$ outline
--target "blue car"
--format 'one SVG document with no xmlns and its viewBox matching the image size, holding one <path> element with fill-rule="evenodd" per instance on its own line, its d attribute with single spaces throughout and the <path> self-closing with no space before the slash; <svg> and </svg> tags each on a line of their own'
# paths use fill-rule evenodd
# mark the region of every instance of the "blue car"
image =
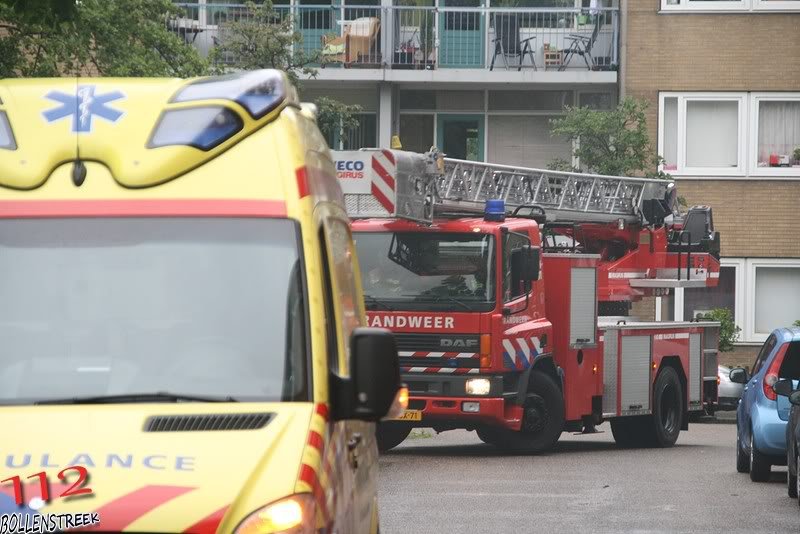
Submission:
<svg viewBox="0 0 800 534">
<path fill-rule="evenodd" d="M 773 387 L 779 379 L 800 380 L 800 328 L 781 328 L 772 332 L 760 350 L 752 369 L 752 376 L 744 368 L 736 368 L 730 371 L 730 378 L 732 382 L 744 384 L 744 390 L 737 408 L 737 425 L 736 466 L 739 473 L 749 472 L 751 480 L 757 482 L 769 480 L 772 465 L 786 465 L 786 426 L 789 415 L 788 399 L 779 406 L 778 397 Z"/>
</svg>

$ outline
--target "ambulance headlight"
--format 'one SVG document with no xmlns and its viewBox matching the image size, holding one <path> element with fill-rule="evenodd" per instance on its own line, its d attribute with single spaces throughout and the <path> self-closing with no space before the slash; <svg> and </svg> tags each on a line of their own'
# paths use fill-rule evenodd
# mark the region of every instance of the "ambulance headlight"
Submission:
<svg viewBox="0 0 800 534">
<path fill-rule="evenodd" d="M 158 122 L 147 146 L 153 148 L 174 145 L 192 146 L 201 150 L 207 151 L 217 146 L 237 133 L 243 128 L 243 121 L 234 111 L 220 106 L 201 107 L 172 110 L 163 113 Z"/>
<path fill-rule="evenodd" d="M 5 112 L 0 111 L 0 149 L 16 150 L 17 146 L 15 140 L 9 121 Z"/>
<path fill-rule="evenodd" d="M 466 380 L 466 390 L 467 395 L 488 395 L 490 391 L 491 385 L 490 380 L 485 378 L 474 378 Z"/>
<path fill-rule="evenodd" d="M 316 517 L 316 506 L 312 494 L 297 494 L 273 503 L 257 510 L 246 517 L 234 530 L 234 534 L 309 534 L 317 532 Z"/>
<path fill-rule="evenodd" d="M 234 101 L 243 106 L 254 119 L 259 119 L 282 103 L 286 95 L 283 79 L 277 70 L 259 70 L 245 73 L 201 79 L 191 83 L 180 90 L 173 98 L 172 102 L 183 102 L 214 99 L 224 99 Z"/>
</svg>

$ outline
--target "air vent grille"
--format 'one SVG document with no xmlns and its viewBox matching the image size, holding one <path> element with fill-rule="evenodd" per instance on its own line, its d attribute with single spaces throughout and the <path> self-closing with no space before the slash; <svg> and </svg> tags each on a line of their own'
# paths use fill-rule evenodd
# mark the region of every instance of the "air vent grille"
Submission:
<svg viewBox="0 0 800 534">
<path fill-rule="evenodd" d="M 154 416 L 148 419 L 145 424 L 145 432 L 187 432 L 208 431 L 255 430 L 265 427 L 273 417 L 274 413 L 240 413 L 236 414 L 214 414 L 192 415 Z"/>
</svg>

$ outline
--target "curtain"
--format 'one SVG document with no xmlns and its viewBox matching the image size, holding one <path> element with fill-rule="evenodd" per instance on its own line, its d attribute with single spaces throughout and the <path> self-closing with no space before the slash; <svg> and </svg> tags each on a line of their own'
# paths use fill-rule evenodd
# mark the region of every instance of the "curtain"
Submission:
<svg viewBox="0 0 800 534">
<path fill-rule="evenodd" d="M 686 166 L 692 168 L 729 168 L 738 166 L 739 117 L 738 101 L 712 101 L 686 100 Z"/>
<path fill-rule="evenodd" d="M 792 160 L 792 155 L 795 149 L 800 147 L 800 101 L 760 101 L 759 105 L 758 136 L 758 166 L 769 166 L 769 154 L 788 155 Z"/>
<path fill-rule="evenodd" d="M 800 268 L 794 267 L 757 267 L 755 273 L 755 333 L 767 334 L 776 328 L 790 325 L 796 320 L 800 318 Z"/>
<path fill-rule="evenodd" d="M 566 139 L 551 136 L 549 120 L 556 117 L 540 116 L 521 116 L 523 117 L 490 115 L 488 133 L 488 160 L 494 163 L 539 168 L 545 168 L 553 159 L 561 158 L 571 162 L 572 152 L 572 142 Z"/>
<path fill-rule="evenodd" d="M 678 101 L 677 97 L 665 98 L 664 104 L 663 151 L 661 155 L 665 160 L 665 170 L 673 170 L 677 169 L 678 125 Z"/>
</svg>

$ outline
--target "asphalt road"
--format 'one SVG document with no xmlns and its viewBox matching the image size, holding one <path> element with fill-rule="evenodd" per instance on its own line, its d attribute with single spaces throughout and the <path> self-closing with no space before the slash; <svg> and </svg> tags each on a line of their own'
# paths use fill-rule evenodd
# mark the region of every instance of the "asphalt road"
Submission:
<svg viewBox="0 0 800 534">
<path fill-rule="evenodd" d="M 539 456 L 505 456 L 480 441 L 474 432 L 452 431 L 437 435 L 432 431 L 406 440 L 401 446 L 381 457 L 380 510 L 383 534 L 406 533 L 515 533 L 651 532 L 800 533 L 800 507 L 786 493 L 786 467 L 773 467 L 772 482 L 757 484 L 735 471 L 734 456 L 735 424 L 692 424 L 673 448 L 656 450 L 617 450 L 607 423 L 597 428 L 605 433 L 586 436 L 563 434 L 555 451 Z"/>
</svg>

